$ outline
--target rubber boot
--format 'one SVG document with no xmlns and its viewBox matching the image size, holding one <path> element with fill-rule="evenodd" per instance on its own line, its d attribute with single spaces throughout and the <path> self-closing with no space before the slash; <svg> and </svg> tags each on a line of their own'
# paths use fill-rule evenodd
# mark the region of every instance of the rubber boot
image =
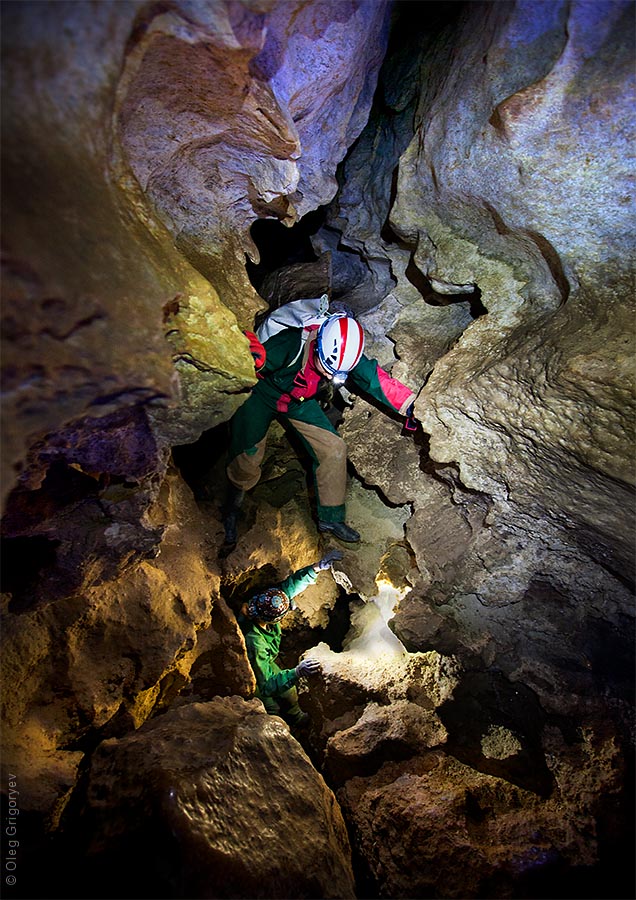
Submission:
<svg viewBox="0 0 636 900">
<path fill-rule="evenodd" d="M 345 542 L 352 543 L 360 542 L 360 534 L 355 530 L 343 522 L 332 522 L 318 521 L 318 527 L 319 531 L 333 534 L 337 538 Z"/>
<path fill-rule="evenodd" d="M 226 555 L 233 549 L 236 544 L 237 538 L 237 523 L 239 511 L 245 496 L 245 492 L 241 489 L 230 483 L 223 509 L 223 520 L 225 535 L 225 541 L 221 551 L 221 555 Z"/>
</svg>

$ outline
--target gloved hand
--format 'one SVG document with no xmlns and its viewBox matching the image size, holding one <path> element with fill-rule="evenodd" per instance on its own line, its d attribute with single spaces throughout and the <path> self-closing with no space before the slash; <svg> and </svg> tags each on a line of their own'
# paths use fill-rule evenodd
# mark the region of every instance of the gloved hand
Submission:
<svg viewBox="0 0 636 900">
<path fill-rule="evenodd" d="M 406 420 L 404 424 L 404 432 L 415 432 L 417 429 L 418 421 L 414 415 L 414 403 L 411 403 L 406 412 Z"/>
<path fill-rule="evenodd" d="M 314 568 L 318 572 L 328 569 L 331 565 L 334 562 L 342 559 L 344 554 L 339 550 L 331 550 L 322 559 L 315 564 Z"/>
<path fill-rule="evenodd" d="M 314 659 L 309 658 L 301 661 L 297 666 L 295 670 L 297 678 L 303 675 L 308 675 L 317 674 L 321 669 L 321 665 L 319 661 Z"/>
</svg>

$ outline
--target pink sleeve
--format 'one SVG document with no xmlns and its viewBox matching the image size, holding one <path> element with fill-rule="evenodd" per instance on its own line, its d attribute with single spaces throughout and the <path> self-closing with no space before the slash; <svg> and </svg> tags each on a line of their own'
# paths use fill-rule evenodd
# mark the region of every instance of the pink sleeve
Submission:
<svg viewBox="0 0 636 900">
<path fill-rule="evenodd" d="M 378 365 L 377 368 L 377 373 L 380 386 L 389 403 L 402 415 L 405 415 L 410 404 L 415 401 L 416 397 L 415 393 L 396 379 L 392 378 L 389 374 Z"/>
</svg>

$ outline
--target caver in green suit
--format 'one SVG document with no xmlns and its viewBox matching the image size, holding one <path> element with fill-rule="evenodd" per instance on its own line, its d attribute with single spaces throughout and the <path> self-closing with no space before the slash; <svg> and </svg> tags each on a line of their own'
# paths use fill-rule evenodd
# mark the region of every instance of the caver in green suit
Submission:
<svg viewBox="0 0 636 900">
<path fill-rule="evenodd" d="M 344 555 L 339 551 L 331 551 L 317 564 L 304 567 L 295 572 L 278 585 L 254 596 L 244 607 L 237 619 L 244 635 L 247 653 L 257 684 L 256 696 L 261 699 L 267 711 L 273 714 L 281 713 L 291 725 L 300 725 L 307 721 L 307 715 L 300 709 L 296 685 L 300 675 L 319 671 L 319 664 L 312 660 L 305 660 L 294 668 L 282 669 L 277 662 L 280 649 L 282 633 L 280 621 L 295 605 L 292 599 L 310 585 L 315 583 L 319 572 L 330 567 L 331 563 Z"/>
<path fill-rule="evenodd" d="M 299 328 L 285 328 L 265 342 L 266 359 L 264 364 L 257 372 L 258 380 L 249 397 L 232 417 L 227 472 L 230 483 L 238 490 L 247 491 L 259 481 L 268 428 L 275 417 L 287 422 L 299 436 L 312 459 L 316 491 L 318 520 L 324 523 L 341 523 L 345 521 L 346 466 L 347 452 L 345 443 L 335 430 L 315 398 L 324 374 L 317 365 L 314 350 L 316 331 L 303 343 L 303 330 Z M 390 409 L 405 415 L 415 399 L 414 392 L 384 371 L 376 361 L 361 355 L 358 362 L 348 373 L 347 386 L 370 396 Z"/>
</svg>

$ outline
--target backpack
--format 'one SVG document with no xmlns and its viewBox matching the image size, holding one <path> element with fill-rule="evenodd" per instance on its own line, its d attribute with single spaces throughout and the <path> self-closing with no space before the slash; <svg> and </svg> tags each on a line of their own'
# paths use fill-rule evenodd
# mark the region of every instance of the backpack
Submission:
<svg viewBox="0 0 636 900">
<path fill-rule="evenodd" d="M 323 294 L 320 298 L 304 298 L 289 302 L 268 313 L 256 329 L 256 335 L 259 341 L 263 344 L 270 338 L 284 329 L 290 327 L 307 329 L 311 326 L 319 326 L 329 316 L 329 299 L 327 294 Z M 304 330 L 302 343 L 304 344 L 310 332 Z"/>
<path fill-rule="evenodd" d="M 304 298 L 288 302 L 268 313 L 260 321 L 256 327 L 255 334 L 261 354 L 261 362 L 257 366 L 257 370 L 264 364 L 266 353 L 265 349 L 262 345 L 271 337 L 288 327 L 303 328 L 301 344 L 297 355 L 290 365 L 294 363 L 299 358 L 303 351 L 310 333 L 332 315 L 343 313 L 355 319 L 353 311 L 345 305 L 337 301 L 333 310 L 329 311 L 329 298 L 326 293 L 317 298 Z M 346 405 L 352 406 L 351 395 L 342 384 L 338 390 Z M 253 356 L 257 359 L 254 349 L 252 349 Z"/>
</svg>

